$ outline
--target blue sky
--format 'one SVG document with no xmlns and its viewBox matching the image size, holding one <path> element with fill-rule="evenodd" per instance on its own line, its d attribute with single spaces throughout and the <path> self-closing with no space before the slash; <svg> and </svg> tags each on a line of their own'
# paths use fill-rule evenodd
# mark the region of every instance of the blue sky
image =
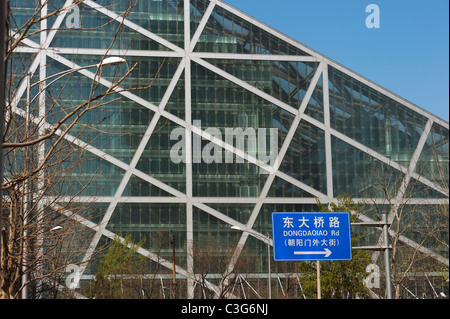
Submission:
<svg viewBox="0 0 450 319">
<path fill-rule="evenodd" d="M 449 122 L 449 0 L 420 0 L 354 0 L 223 0 L 229 4 L 354 71 L 445 120 Z M 380 28 L 367 28 L 365 22 L 370 13 L 366 13 L 366 7 L 370 4 L 377 4 L 380 10 Z"/>
</svg>

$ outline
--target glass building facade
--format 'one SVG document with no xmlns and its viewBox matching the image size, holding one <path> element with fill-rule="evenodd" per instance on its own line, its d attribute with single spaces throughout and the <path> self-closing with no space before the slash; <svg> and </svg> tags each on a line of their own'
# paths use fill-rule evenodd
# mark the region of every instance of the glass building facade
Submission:
<svg viewBox="0 0 450 319">
<path fill-rule="evenodd" d="M 112 83 L 137 64 L 120 87 L 124 90 L 82 116 L 64 140 L 83 150 L 84 162 L 67 175 L 54 198 L 56 204 L 67 207 L 85 204 L 96 217 L 77 216 L 86 231 L 84 262 L 75 277 L 80 282 L 91 279 L 95 272 L 95 263 L 89 261 L 96 250 L 116 236 L 130 235 L 135 242 L 146 239 L 138 253 L 147 259 L 149 277 L 171 284 L 174 251 L 177 280 L 184 283 L 180 296 L 196 298 L 206 293 L 219 296 L 226 272 L 240 264 L 241 283 L 248 290 L 233 290 L 234 296 L 266 296 L 267 266 L 266 236 L 271 233 L 271 213 L 277 211 L 317 211 L 317 199 L 328 204 L 344 193 L 365 205 L 361 221 L 378 221 L 384 212 L 394 224 L 400 210 L 433 215 L 437 206 L 448 203 L 449 123 L 441 119 L 219 0 L 136 0 L 131 2 L 110 0 L 80 1 L 51 0 L 38 16 L 64 9 L 34 27 L 45 31 L 25 39 L 15 51 L 16 65 L 31 74 L 33 82 L 42 81 L 57 73 L 98 63 L 104 55 L 121 56 L 127 63 L 116 67 L 79 70 L 46 88 L 44 103 L 30 111 L 36 116 L 38 108 L 45 108 L 45 123 L 51 128 L 66 111 L 111 87 Z M 422 245 L 424 224 L 419 214 L 411 213 L 416 218 L 399 239 L 405 247 L 414 248 L 448 270 L 448 247 L 436 241 Z M 273 293 L 283 296 L 283 280 L 289 277 L 299 283 L 296 266 L 271 260 Z M 20 26 L 34 13 L 35 1 L 11 0 L 12 28 Z M 25 110 L 25 90 L 23 82 L 17 84 L 22 99 L 13 101 L 18 116 Z M 375 245 L 382 232 L 373 230 L 362 240 L 362 244 Z M 226 140 L 226 132 L 244 132 L 243 144 L 236 135 Z M 373 263 L 383 264 L 376 251 L 372 256 Z M 232 225 L 249 231 L 231 230 Z M 60 102 L 48 107 L 53 98 Z"/>
</svg>

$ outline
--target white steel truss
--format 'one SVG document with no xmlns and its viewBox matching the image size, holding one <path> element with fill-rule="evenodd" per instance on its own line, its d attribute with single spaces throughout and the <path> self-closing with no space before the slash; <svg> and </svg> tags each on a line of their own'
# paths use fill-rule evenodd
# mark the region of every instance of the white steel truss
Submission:
<svg viewBox="0 0 450 319">
<path fill-rule="evenodd" d="M 195 207 L 231 226 L 238 226 L 243 229 L 255 231 L 253 227 L 263 204 L 276 203 L 315 204 L 317 197 L 323 204 L 337 200 L 333 191 L 331 137 L 339 139 L 387 165 L 405 174 L 404 180 L 392 206 L 389 218 L 391 222 L 412 178 L 447 196 L 448 195 L 440 186 L 415 172 L 415 168 L 433 124 L 436 123 L 448 129 L 448 123 L 346 68 L 219 0 L 211 0 L 194 34 L 191 39 L 190 0 L 184 0 L 184 47 L 180 47 L 91 0 L 85 0 L 84 4 L 149 39 L 167 47 L 167 51 L 112 50 L 50 47 L 51 42 L 65 17 L 66 11 L 60 14 L 49 31 L 45 31 L 46 25 L 41 25 L 42 29 L 41 43 L 36 43 L 29 39 L 23 41 L 23 46 L 18 47 L 16 51 L 26 53 L 36 53 L 35 59 L 27 71 L 33 75 L 39 66 L 45 77 L 46 59 L 53 59 L 73 70 L 80 67 L 65 57 L 69 55 L 87 54 L 92 56 L 115 55 L 130 57 L 134 56 L 157 57 L 176 57 L 182 59 L 159 105 L 155 105 L 130 92 L 119 92 L 122 96 L 154 112 L 153 116 L 139 145 L 130 162 L 125 162 L 71 135 L 65 135 L 64 138 L 125 171 L 118 188 L 113 196 L 96 197 L 95 202 L 109 204 L 101 222 L 97 224 L 69 212 L 67 214 L 95 232 L 94 236 L 85 255 L 86 262 L 95 250 L 102 236 L 113 238 L 118 235 L 106 228 L 119 203 L 186 203 L 187 267 L 177 266 L 176 273 L 188 279 L 188 297 L 192 297 L 198 276 L 193 272 L 193 208 Z M 268 165 L 224 141 L 193 125 L 191 103 L 191 63 L 196 63 L 257 96 L 279 107 L 295 116 L 274 164 Z M 424 116 L 428 121 L 408 168 L 332 128 L 330 124 L 330 110 L 328 80 L 328 71 L 329 65 Z M 195 134 L 203 138 L 268 172 L 266 181 L 258 197 L 240 198 L 215 197 L 211 198 L 193 196 L 192 187 L 193 182 L 191 137 Z M 215 53 L 209 52 L 193 52 L 216 5 L 225 10 L 260 28 L 308 54 L 307 56 Z M 300 107 L 293 107 L 206 61 L 212 59 L 308 62 L 316 62 L 320 64 L 315 72 Z M 160 118 L 167 119 L 185 129 L 187 145 L 186 176 L 186 191 L 182 192 L 166 184 L 154 177 L 137 169 L 137 165 Z M 279 167 L 297 129 L 302 120 L 325 131 L 326 165 L 326 194 L 280 171 Z M 124 196 L 123 193 L 133 175 L 165 191 L 172 196 L 160 197 L 140 197 Z M 267 196 L 275 178 L 279 178 L 312 195 L 307 198 L 273 198 Z M 213 203 L 253 204 L 253 209 L 247 221 L 242 223 L 211 207 Z M 165 110 L 170 97 L 181 78 L 185 82 L 185 119 L 180 118 Z M 306 114 L 305 110 L 321 76 L 323 84 L 324 122 L 319 121 Z M 140 248 L 137 252 L 171 270 L 172 263 L 157 256 L 148 250 Z M 234 257 L 228 266 L 231 270 L 248 239 L 249 233 L 243 232 L 234 252 Z M 18 115 L 23 117 L 27 116 L 17 105 L 26 88 L 25 80 L 20 86 L 16 99 L 11 102 L 12 109 Z M 102 86 L 111 87 L 110 82 L 87 70 L 80 70 L 79 73 L 91 79 L 96 79 Z M 445 202 L 449 199 L 429 199 L 411 199 L 410 204 L 437 204 Z M 447 265 L 449 260 L 422 246 L 420 250 Z M 360 202 L 373 202 L 386 203 L 386 199 L 372 199 L 361 198 L 353 200 Z M 75 278 L 76 283 L 81 279 L 87 265 L 86 263 L 79 270 Z M 89 202 L 93 197 L 70 198 L 72 202 Z M 417 243 L 410 239 L 401 236 L 402 241 L 411 246 L 416 247 Z M 218 287 L 210 283 L 206 283 L 211 290 L 218 293 Z M 69 9 L 74 1 L 69 0 L 63 5 Z M 42 123 L 42 118 L 30 118 L 37 123 Z M 370 221 L 369 217 L 362 215 L 361 220 Z M 378 253 L 373 253 L 373 260 L 378 259 Z M 51 128 L 52 124 L 44 123 L 45 128 Z M 67 199 L 63 197 L 58 199 L 62 203 Z"/>
</svg>

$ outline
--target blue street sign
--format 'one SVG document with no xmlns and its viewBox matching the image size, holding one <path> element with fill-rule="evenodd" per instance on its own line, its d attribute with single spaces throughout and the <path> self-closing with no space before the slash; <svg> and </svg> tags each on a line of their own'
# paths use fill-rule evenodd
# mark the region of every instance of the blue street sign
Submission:
<svg viewBox="0 0 450 319">
<path fill-rule="evenodd" d="M 274 258 L 277 261 L 297 261 L 302 260 L 306 261 L 321 260 L 351 260 L 352 256 L 350 226 L 350 214 L 347 212 L 331 212 L 327 213 L 317 212 L 298 213 L 296 212 L 274 212 L 272 215 Z"/>
</svg>

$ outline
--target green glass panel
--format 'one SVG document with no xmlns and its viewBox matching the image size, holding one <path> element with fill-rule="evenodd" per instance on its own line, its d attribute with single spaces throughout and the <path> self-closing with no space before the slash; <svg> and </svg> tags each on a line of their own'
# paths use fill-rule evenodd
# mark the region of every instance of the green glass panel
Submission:
<svg viewBox="0 0 450 319">
<path fill-rule="evenodd" d="M 260 174 L 260 170 L 258 166 L 248 163 L 203 163 L 193 164 L 193 195 L 200 197 L 258 197 L 268 176 L 267 174 Z"/>
<path fill-rule="evenodd" d="M 167 90 L 182 59 L 176 58 L 148 57 L 126 57 L 127 64 L 122 65 L 120 70 L 116 70 L 115 74 L 120 76 L 125 74 L 130 67 L 135 66 L 136 67 L 121 84 L 121 88 L 128 89 L 132 92 L 131 93 L 155 105 L 159 105 Z M 172 97 L 177 93 L 177 89 L 172 93 Z M 179 80 L 184 82 L 184 77 Z M 114 71 L 113 69 L 109 69 L 109 71 Z"/>
<path fill-rule="evenodd" d="M 268 54 L 291 55 L 308 55 L 293 45 L 287 43 L 266 31 L 235 15 L 216 5 L 194 51 L 201 52 L 234 53 L 243 54 Z"/>
<path fill-rule="evenodd" d="M 35 54 L 31 54 L 18 52 L 12 52 L 10 57 L 6 63 L 6 79 L 8 83 L 7 87 L 11 89 L 9 93 L 6 89 L 6 101 L 8 102 L 12 100 L 15 96 L 10 96 L 18 93 L 16 93 L 21 83 L 20 79 L 21 80 L 25 81 L 24 70 L 29 70 L 30 67 L 36 56 Z M 27 96 L 25 91 L 17 105 L 21 109 L 26 110 L 26 102 Z M 39 81 L 38 71 L 36 71 L 34 75 L 30 78 L 32 83 Z M 35 96 L 39 91 L 37 87 L 33 87 L 35 88 L 31 88 L 30 96 Z M 8 80 L 11 78 L 15 79 L 12 81 Z"/>
<path fill-rule="evenodd" d="M 407 167 L 416 148 L 426 123 L 427 119 L 414 111 L 330 66 L 329 71 L 330 121 L 333 128 L 387 157 Z"/>
<path fill-rule="evenodd" d="M 201 20 L 202 20 L 203 16 L 207 9 L 210 3 L 210 1 L 206 0 L 191 0 L 190 3 L 190 19 L 191 25 L 190 23 L 191 39 L 195 33 L 196 32 Z"/>
<path fill-rule="evenodd" d="M 449 130 L 436 123 L 434 123 L 425 144 L 416 167 L 415 171 L 419 174 L 434 182 L 441 187 L 448 189 L 449 181 Z"/>
<path fill-rule="evenodd" d="M 247 223 L 249 219 L 255 204 L 239 203 L 240 204 L 234 203 L 208 203 L 207 205 L 212 208 L 225 215 L 243 224 Z"/>
<path fill-rule="evenodd" d="M 107 228 L 124 234 L 135 231 L 148 233 L 162 231 L 166 232 L 171 230 L 176 231 L 182 231 L 186 222 L 186 209 L 185 204 L 173 203 L 174 204 L 162 203 L 119 203 L 116 208 L 108 224 Z"/>
<path fill-rule="evenodd" d="M 194 206 L 193 209 L 193 228 L 194 232 L 198 235 L 202 234 L 206 234 L 210 236 L 230 236 L 235 237 L 234 231 L 230 229 L 231 226 L 227 223 L 216 217 L 204 211 L 199 208 Z M 227 208 L 227 204 L 211 204 L 213 205 L 206 204 L 217 210 L 222 209 L 220 212 L 225 214 L 231 207 Z M 236 207 L 238 209 L 245 210 L 250 205 L 246 204 L 242 208 Z"/>
<path fill-rule="evenodd" d="M 64 208 L 76 214 L 81 217 L 91 221 L 97 224 L 101 222 L 110 204 L 111 203 L 102 203 L 91 201 L 93 202 L 84 202 L 80 203 L 78 202 L 62 203 L 58 203 L 59 206 Z"/>
<path fill-rule="evenodd" d="M 315 126 L 305 121 L 301 121 L 294 135 L 280 167 L 281 171 L 311 187 L 325 194 L 327 193 L 326 189 L 327 185 L 326 180 L 325 139 L 325 135 L 323 131 Z"/>
<path fill-rule="evenodd" d="M 308 115 L 324 124 L 324 99 L 323 82 L 322 75 L 321 75 L 312 94 L 304 114 Z"/>
<path fill-rule="evenodd" d="M 366 153 L 333 136 L 332 137 L 333 184 L 335 196 L 350 194 L 354 198 L 386 198 L 386 195 L 393 199 L 397 194 L 398 189 L 404 178 L 404 174 L 372 157 Z"/>
<path fill-rule="evenodd" d="M 264 92 L 291 106 L 296 109 L 299 109 L 304 97 L 318 66 L 318 63 L 306 62 L 268 61 L 225 60 L 209 59 L 208 62 Z M 313 108 L 322 104 L 323 98 L 323 91 L 317 90 L 313 96 L 311 102 L 311 116 L 315 113 Z M 323 110 L 323 105 L 319 107 Z"/>
<path fill-rule="evenodd" d="M 302 189 L 277 176 L 276 175 L 267 196 L 270 197 L 283 197 L 281 198 L 290 197 L 306 197 L 310 198 L 315 196 Z"/>
<path fill-rule="evenodd" d="M 6 95 L 6 100 L 9 102 L 17 98 L 16 94 L 18 94 L 20 85 L 27 82 L 27 77 L 23 72 L 29 69 L 32 63 L 35 59 L 37 55 L 32 55 L 13 52 L 11 60 L 8 60 L 7 76 L 8 86 L 10 85 L 11 90 L 7 90 Z M 30 93 L 28 98 L 27 95 L 27 89 L 24 90 L 20 99 L 17 104 L 17 107 L 25 111 L 28 103 L 31 116 L 39 117 L 39 85 L 32 85 L 39 82 L 39 68 L 33 74 L 28 76 L 30 83 Z M 46 96 L 41 91 L 42 96 Z M 33 124 L 29 123 L 31 127 Z M 10 78 L 13 81 L 9 81 Z"/>
<path fill-rule="evenodd" d="M 122 195 L 122 196 L 143 197 L 153 196 L 160 197 L 167 197 L 174 196 L 156 186 L 149 183 L 133 175 L 130 179 Z"/>
<path fill-rule="evenodd" d="M 68 12 L 62 24 L 62 29 L 57 32 L 50 46 L 68 48 L 83 48 L 108 49 L 106 48 L 129 50 L 169 50 L 168 48 L 154 40 L 128 26 L 124 25 L 87 5 L 82 4 Z M 114 13 L 151 32 L 183 48 L 184 42 L 184 23 L 183 0 L 163 1 L 156 1 L 140 0 L 131 2 L 111 0 L 99 0 L 98 3 Z M 61 8 L 63 3 L 52 5 L 53 10 Z M 51 19 L 48 23 L 53 23 L 55 19 Z M 131 11 L 124 15 L 131 6 Z"/>
<path fill-rule="evenodd" d="M 426 185 L 415 179 L 411 179 L 409 183 L 405 194 L 405 198 L 444 198 L 444 199 L 449 197 L 448 188 L 448 183 L 446 187 L 445 184 L 438 184 L 435 186 L 439 189 L 435 189 L 430 186 Z"/>
<path fill-rule="evenodd" d="M 136 9 L 133 10 L 129 20 L 167 40 L 181 48 L 184 48 L 184 0 L 150 0 L 138 0 L 136 3 Z M 108 0 L 112 2 L 116 0 Z"/>
<path fill-rule="evenodd" d="M 124 171 L 115 165 L 107 161 L 86 152 L 65 149 L 66 153 L 59 152 L 51 159 L 57 163 L 60 162 L 60 166 L 55 166 L 51 167 L 54 172 L 59 172 L 58 176 L 53 177 L 54 181 L 51 182 L 55 184 L 53 191 L 56 194 L 67 196 L 114 196 L 115 193 L 124 175 Z"/>
<path fill-rule="evenodd" d="M 270 128 L 272 127 L 272 115 L 274 106 L 270 103 L 237 85 L 227 80 L 215 73 L 195 63 L 192 63 L 192 120 L 200 120 L 203 127 L 214 127 L 219 128 L 232 127 Z"/>
<path fill-rule="evenodd" d="M 27 38 L 37 43 L 41 42 L 40 41 L 40 24 L 38 23 L 33 24 L 29 25 L 27 22 L 32 19 L 35 14 L 36 0 L 9 0 L 10 19 L 9 20 L 11 30 L 15 31 L 18 30 L 23 30 L 25 26 L 30 26 L 29 35 L 31 35 Z"/>
<path fill-rule="evenodd" d="M 185 165 L 183 161 L 177 163 L 172 160 L 170 152 L 180 140 L 171 140 L 171 133 L 175 130 L 180 130 L 181 127 L 165 118 L 161 117 L 158 122 L 136 167 L 139 170 L 155 178 L 169 186 L 182 192 L 185 192 L 186 186 Z"/>
<path fill-rule="evenodd" d="M 164 109 L 166 111 L 176 116 L 181 119 L 185 119 L 186 112 L 185 97 L 185 76 L 184 71 L 178 81 Z"/>
</svg>

